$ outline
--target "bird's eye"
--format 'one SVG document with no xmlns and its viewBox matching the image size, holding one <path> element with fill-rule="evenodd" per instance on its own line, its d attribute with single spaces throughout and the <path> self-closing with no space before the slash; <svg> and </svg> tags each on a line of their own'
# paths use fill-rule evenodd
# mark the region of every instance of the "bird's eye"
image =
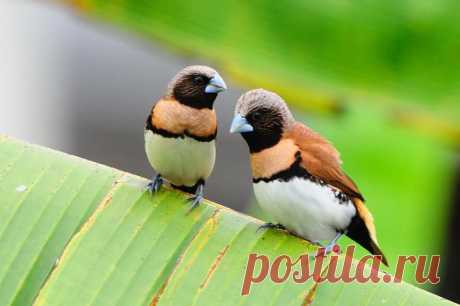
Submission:
<svg viewBox="0 0 460 306">
<path fill-rule="evenodd" d="M 251 119 L 255 121 L 257 121 L 261 119 L 262 115 L 260 112 L 253 112 L 251 116 Z"/>
<path fill-rule="evenodd" d="M 200 84 L 204 84 L 206 80 L 205 79 L 203 76 L 199 75 L 195 76 L 194 76 L 192 80 L 193 83 L 198 85 Z"/>
</svg>

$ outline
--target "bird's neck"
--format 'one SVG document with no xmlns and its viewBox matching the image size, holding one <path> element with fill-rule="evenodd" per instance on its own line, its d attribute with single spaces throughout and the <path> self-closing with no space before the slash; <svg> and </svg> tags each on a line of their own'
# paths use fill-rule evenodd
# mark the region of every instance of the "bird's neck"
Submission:
<svg viewBox="0 0 460 306">
<path fill-rule="evenodd" d="M 216 98 L 217 97 L 217 93 L 205 93 L 197 95 L 189 96 L 178 94 L 176 93 L 171 97 L 180 103 L 187 106 L 197 109 L 213 109 L 213 105 Z"/>
<path fill-rule="evenodd" d="M 261 151 L 272 147 L 278 144 L 281 140 L 282 136 L 280 132 L 270 133 L 261 133 L 254 131 L 252 132 L 242 133 L 242 136 L 247 143 L 250 151 L 250 153 L 257 153 Z"/>
</svg>

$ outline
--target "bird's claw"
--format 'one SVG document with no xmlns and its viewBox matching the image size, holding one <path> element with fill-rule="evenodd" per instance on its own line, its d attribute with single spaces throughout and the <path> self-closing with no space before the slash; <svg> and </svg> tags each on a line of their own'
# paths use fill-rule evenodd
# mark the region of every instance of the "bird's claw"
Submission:
<svg viewBox="0 0 460 306">
<path fill-rule="evenodd" d="M 326 256 L 332 253 L 340 254 L 340 248 L 337 244 L 333 243 L 335 244 L 329 244 L 325 246 L 322 246 L 318 249 L 316 254 L 315 257 L 320 256 Z"/>
<path fill-rule="evenodd" d="M 147 190 L 152 194 L 158 192 L 161 187 L 163 184 L 163 179 L 160 175 L 156 175 L 152 180 L 147 186 Z"/>
<path fill-rule="evenodd" d="M 204 198 L 203 191 L 203 185 L 200 185 L 197 190 L 195 194 L 191 197 L 188 200 L 190 204 L 190 208 L 187 213 L 188 214 L 194 210 L 195 208 L 199 206 L 201 202 Z"/>
<path fill-rule="evenodd" d="M 199 195 L 195 195 L 191 197 L 188 200 L 190 204 L 190 208 L 188 212 L 189 214 L 192 211 L 197 207 L 198 207 L 203 199 L 203 196 Z"/>
<path fill-rule="evenodd" d="M 317 254 L 321 256 L 326 256 L 331 253 L 333 252 L 339 254 L 340 252 L 340 247 L 337 243 L 337 240 L 345 233 L 343 232 L 338 232 L 335 238 L 328 242 L 328 244 L 324 246 L 318 241 L 313 241 L 312 243 L 318 244 L 320 247 L 318 250 Z"/>
<path fill-rule="evenodd" d="M 278 223 L 276 224 L 269 222 L 268 222 L 258 227 L 259 228 L 255 231 L 258 232 L 263 229 L 268 229 L 270 228 L 284 230 L 286 229 L 283 225 Z"/>
<path fill-rule="evenodd" d="M 324 254 L 326 255 L 330 254 L 333 250 L 335 246 L 335 242 L 334 244 L 328 244 L 324 249 Z"/>
</svg>

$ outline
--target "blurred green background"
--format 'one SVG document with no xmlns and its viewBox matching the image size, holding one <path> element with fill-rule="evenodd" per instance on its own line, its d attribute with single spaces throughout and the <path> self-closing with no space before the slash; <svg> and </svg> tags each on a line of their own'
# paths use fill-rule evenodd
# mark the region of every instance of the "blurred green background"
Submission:
<svg viewBox="0 0 460 306">
<path fill-rule="evenodd" d="M 184 63 L 207 63 L 215 66 L 237 91 L 230 94 L 232 99 L 216 106 L 223 109 L 221 122 L 217 177 L 210 182 L 209 191 L 213 200 L 260 217 L 264 218 L 251 199 L 249 171 L 236 173 L 231 170 L 248 168 L 246 149 L 242 141 L 229 138 L 227 125 L 237 95 L 248 88 L 263 87 L 279 92 L 296 112 L 296 117 L 329 138 L 341 152 L 345 170 L 359 185 L 375 218 L 380 243 L 388 258 L 393 272 L 398 254 L 426 255 L 441 254 L 441 284 L 424 288 L 460 302 L 460 267 L 457 261 L 460 251 L 455 234 L 460 232 L 457 220 L 460 215 L 460 171 L 458 150 L 460 142 L 460 2 L 454 0 L 420 1 L 409 0 L 401 1 L 199 1 L 77 0 L 60 2 L 83 18 L 78 21 L 98 26 L 113 25 L 124 39 L 131 36 L 171 56 L 183 59 Z M 111 160 L 110 153 L 93 153 L 104 149 L 85 150 L 82 144 L 71 152 L 145 175 L 150 171 L 145 163 L 130 167 L 131 154 L 124 153 Z M 160 95 L 161 82 L 156 90 L 147 93 L 150 98 L 142 107 L 147 110 L 153 100 Z M 136 147 L 130 150 L 142 153 L 142 134 L 136 129 Z M 163 75 L 161 81 L 168 80 L 173 75 L 158 68 L 152 74 Z M 414 268 L 406 270 L 405 280 L 414 283 Z M 103 139 L 112 132 L 104 125 Z M 106 77 L 92 86 L 112 81 Z M 112 49 L 106 48 L 101 53 L 108 57 Z M 112 59 L 113 66 L 120 65 L 119 59 Z M 123 125 L 123 134 L 133 126 Z M 92 50 L 91 40 L 85 48 Z M 122 84 L 125 79 L 115 74 Z M 229 158 L 230 154 L 237 156 L 237 160 Z M 117 91 L 114 85 L 107 90 Z M 118 138 L 110 138 L 113 145 Z M 143 71 L 138 67 L 132 73 Z M 143 118 L 136 128 L 140 130 Z M 343 246 L 351 241 L 342 240 Z M 83 105 L 78 98 L 76 104 Z"/>
</svg>

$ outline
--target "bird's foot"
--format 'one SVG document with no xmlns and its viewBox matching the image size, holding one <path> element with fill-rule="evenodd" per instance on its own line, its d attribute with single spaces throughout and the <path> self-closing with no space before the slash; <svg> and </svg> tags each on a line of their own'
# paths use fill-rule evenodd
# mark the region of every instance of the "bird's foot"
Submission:
<svg viewBox="0 0 460 306">
<path fill-rule="evenodd" d="M 158 192 L 162 185 L 163 185 L 164 181 L 160 174 L 157 174 L 147 186 L 147 190 L 152 194 Z"/>
<path fill-rule="evenodd" d="M 318 247 L 316 251 L 312 253 L 309 253 L 309 256 L 310 260 L 314 260 L 318 257 L 316 256 L 325 256 L 325 247 L 321 240 L 308 240 L 311 244 Z"/>
<path fill-rule="evenodd" d="M 264 224 L 260 226 L 259 226 L 256 232 L 258 232 L 263 229 L 267 229 L 271 228 L 275 229 L 286 230 L 286 229 L 283 225 L 278 223 L 276 224 L 269 222 L 268 222 Z"/>
<path fill-rule="evenodd" d="M 334 242 L 329 244 L 324 247 L 324 255 L 327 255 L 333 252 L 338 254 L 340 251 L 340 247 Z"/>
<path fill-rule="evenodd" d="M 203 196 L 201 195 L 195 195 L 191 197 L 187 200 L 190 202 L 190 208 L 188 212 L 189 213 L 197 207 L 198 207 L 203 199 Z"/>
<path fill-rule="evenodd" d="M 188 199 L 188 200 L 190 204 L 190 208 L 188 212 L 186 213 L 188 214 L 192 211 L 197 207 L 199 206 L 201 202 L 204 198 L 204 185 L 202 184 L 200 184 L 197 189 L 194 195 Z"/>
<path fill-rule="evenodd" d="M 327 255 L 333 252 L 337 254 L 341 253 L 340 252 L 340 248 L 338 244 L 337 243 L 338 239 L 346 232 L 338 232 L 336 236 L 325 246 L 319 245 L 321 246 L 319 250 L 318 251 L 318 255 L 326 256 Z"/>
</svg>

